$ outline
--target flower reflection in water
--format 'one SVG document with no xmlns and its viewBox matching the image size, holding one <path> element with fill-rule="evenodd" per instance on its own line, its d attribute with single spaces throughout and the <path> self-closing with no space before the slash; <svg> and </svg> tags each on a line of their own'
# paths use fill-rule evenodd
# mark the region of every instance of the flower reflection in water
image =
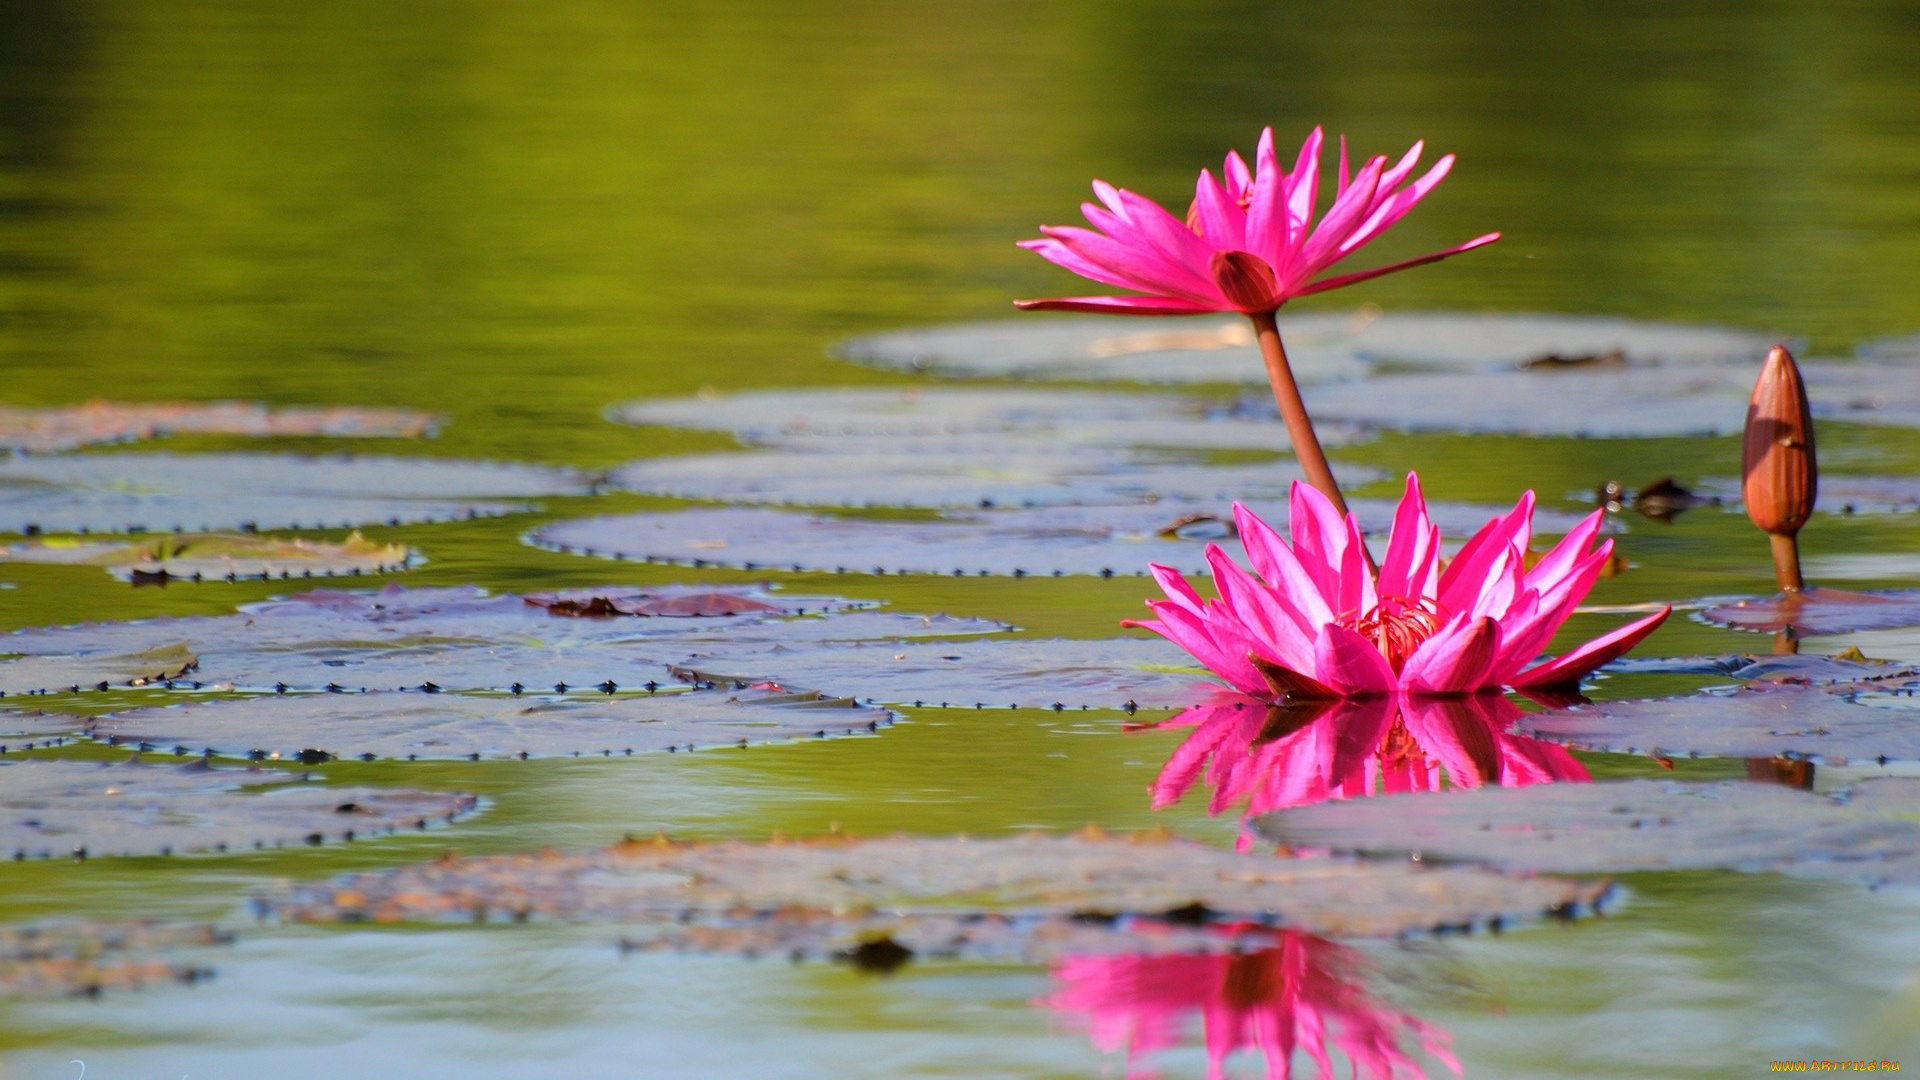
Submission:
<svg viewBox="0 0 1920 1080">
<path fill-rule="evenodd" d="M 1217 815 L 1244 801 L 1248 816 L 1330 800 L 1441 789 L 1444 782 L 1459 789 L 1491 785 L 1518 787 L 1547 782 L 1591 782 L 1587 770 L 1562 746 L 1506 732 L 1523 713 L 1499 692 L 1445 698 L 1412 696 L 1277 703 L 1225 691 L 1157 726 L 1193 728 L 1192 732 L 1171 757 L 1151 789 L 1156 809 L 1178 802 L 1203 774 L 1214 790 L 1208 811 Z"/>
<path fill-rule="evenodd" d="M 1265 1056 L 1268 1078 L 1290 1078 L 1295 1052 L 1307 1055 L 1325 1078 L 1335 1076 L 1330 1050 L 1337 1050 L 1349 1060 L 1355 1080 L 1387 1080 L 1428 1075 L 1404 1043 L 1410 1041 L 1458 1074 L 1461 1070 L 1446 1033 L 1370 998 L 1363 983 L 1365 960 L 1357 951 L 1298 931 L 1276 931 L 1277 944 L 1255 951 L 1226 954 L 1071 957 L 1054 967 L 1055 991 L 1040 1003 L 1085 1025 L 1094 1044 L 1104 1052 L 1126 1052 L 1129 1078 L 1158 1075 L 1141 1060 L 1180 1044 L 1195 1014 L 1200 1014 L 1211 1080 L 1224 1077 L 1227 1059 L 1238 1050 L 1253 1048 Z"/>
</svg>

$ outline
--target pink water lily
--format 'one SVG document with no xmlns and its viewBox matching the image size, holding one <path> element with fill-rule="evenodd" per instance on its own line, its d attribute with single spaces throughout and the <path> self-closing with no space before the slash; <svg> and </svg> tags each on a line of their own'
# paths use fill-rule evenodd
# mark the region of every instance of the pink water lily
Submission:
<svg viewBox="0 0 1920 1080">
<path fill-rule="evenodd" d="M 1378 155 L 1351 171 L 1344 137 L 1331 205 L 1316 224 L 1323 131 L 1316 127 L 1302 146 L 1290 175 L 1281 167 L 1270 127 L 1263 130 L 1251 169 L 1237 152 L 1228 152 L 1220 177 L 1202 169 L 1191 206 L 1184 220 L 1144 196 L 1097 181 L 1092 186 L 1100 203 L 1081 206 L 1092 228 L 1045 225 L 1041 238 L 1020 245 L 1083 277 L 1146 295 L 1078 297 L 1017 301 L 1024 309 L 1088 311 L 1145 315 L 1186 315 L 1216 312 L 1271 313 L 1292 298 L 1332 290 L 1492 244 L 1500 235 L 1492 232 L 1453 247 L 1377 268 L 1315 280 L 1332 265 L 1356 252 L 1398 221 L 1445 178 L 1456 159 L 1448 154 L 1409 184 L 1425 144 L 1418 142 L 1395 164 Z"/>
<path fill-rule="evenodd" d="M 1274 313 L 1290 299 L 1357 283 L 1477 248 L 1500 238 L 1491 232 L 1459 245 L 1389 265 L 1332 277 L 1318 275 L 1360 249 L 1403 217 L 1448 174 L 1455 158 L 1445 155 L 1423 175 L 1409 182 L 1425 144 L 1418 142 L 1394 165 L 1379 155 L 1352 172 L 1343 137 L 1332 203 L 1316 224 L 1323 131 L 1317 127 L 1304 142 L 1291 174 L 1281 168 L 1270 127 L 1262 132 L 1251 169 L 1236 151 L 1227 154 L 1220 178 L 1203 169 L 1184 221 L 1146 197 L 1096 181 L 1093 186 L 1100 204 L 1081 204 L 1092 228 L 1045 225 L 1042 237 L 1020 245 L 1083 277 L 1145 295 L 1095 296 L 1016 301 L 1017 308 L 1143 315 L 1188 315 L 1237 311 L 1250 317 L 1279 413 L 1307 480 L 1344 513 L 1345 503 L 1292 374 Z"/>
<path fill-rule="evenodd" d="M 1600 576 L 1612 553 L 1612 540 L 1596 541 L 1603 514 L 1595 511 L 1528 568 L 1534 495 L 1526 492 L 1512 511 L 1485 524 L 1443 568 L 1438 530 L 1428 518 L 1417 475 L 1410 474 L 1379 569 L 1371 567 L 1357 522 L 1311 486 L 1297 483 L 1292 487 L 1288 541 L 1241 504 L 1233 513 L 1253 573 L 1244 570 L 1214 544 L 1205 551 L 1218 597 L 1204 601 L 1177 571 L 1155 564 L 1150 569 L 1169 599 L 1147 603 L 1158 618 L 1124 624 L 1149 629 L 1180 645 L 1237 691 L 1271 698 L 1357 698 L 1387 695 L 1444 696 L 1497 688 L 1565 687 L 1629 650 L 1669 617 L 1668 607 L 1541 664 L 1534 661 Z"/>
</svg>

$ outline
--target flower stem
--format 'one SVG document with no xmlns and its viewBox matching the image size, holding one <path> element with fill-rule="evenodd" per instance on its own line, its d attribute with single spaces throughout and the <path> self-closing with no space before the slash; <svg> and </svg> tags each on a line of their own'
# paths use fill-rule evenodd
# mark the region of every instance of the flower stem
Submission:
<svg viewBox="0 0 1920 1080">
<path fill-rule="evenodd" d="M 1295 455 L 1300 463 L 1307 482 L 1326 496 L 1343 516 L 1349 511 L 1322 449 L 1292 373 L 1273 312 L 1250 314 L 1280 415 L 1287 429 Z"/>
<path fill-rule="evenodd" d="M 1785 593 L 1798 593 L 1804 589 L 1804 581 L 1801 572 L 1797 536 L 1792 533 L 1769 533 L 1771 548 L 1777 583 Z"/>
</svg>

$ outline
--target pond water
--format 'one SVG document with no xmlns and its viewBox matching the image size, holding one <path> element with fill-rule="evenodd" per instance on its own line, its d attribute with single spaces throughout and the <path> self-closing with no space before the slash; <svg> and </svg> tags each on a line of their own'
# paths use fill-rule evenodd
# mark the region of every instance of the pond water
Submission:
<svg viewBox="0 0 1920 1080">
<path fill-rule="evenodd" d="M 1010 315 L 1011 298 L 1081 292 L 1081 283 L 1013 246 L 1043 222 L 1071 222 L 1093 176 L 1183 205 L 1196 169 L 1274 124 L 1283 144 L 1321 123 L 1369 153 L 1421 140 L 1461 159 L 1451 178 L 1368 254 L 1383 263 L 1501 229 L 1493 248 L 1296 305 L 1301 312 L 1552 312 L 1725 325 L 1793 341 L 1803 357 L 1851 358 L 1866 344 L 1920 331 L 1920 13 L 1894 0 L 1844 4 L 1344 5 L 1316 10 L 1246 2 L 625 4 L 582 2 L 252 4 L 91 0 L 0 7 L 0 405 L 227 400 L 406 407 L 442 417 L 436 438 L 178 435 L 134 452 L 360 451 L 601 470 L 648 457 L 733 450 L 729 434 L 612 422 L 617 403 L 760 388 L 917 385 L 926 379 L 852 364 L 827 349 L 857 334 Z M 1202 791 L 1157 811 L 1150 790 L 1184 730 L 1139 730 L 1117 697 L 1101 709 L 913 708 L 876 735 L 602 759 L 331 761 L 327 781 L 472 792 L 481 811 L 425 833 L 244 854 L 30 861 L 0 867 L 0 924 L 71 918 L 214 922 L 237 940 L 183 953 L 215 978 L 73 999 L 0 998 L 0 1077 L 821 1077 L 1121 1075 L 1129 1066 L 1087 1033 L 1119 1015 L 1179 1028 L 1137 1066 L 1204 1075 L 1199 1000 L 1259 1001 L 1266 957 L 1164 971 L 977 958 L 911 964 L 884 978 L 831 963 L 621 950 L 609 925 L 338 927 L 261 920 L 252 900 L 289 886 L 461 852 L 581 851 L 660 830 L 691 841 L 824 833 L 998 836 L 1160 826 L 1224 847 L 1242 835 L 1237 814 L 1209 817 Z M 1417 1033 L 1437 1032 L 1469 1076 L 1748 1076 L 1779 1060 L 1920 1060 L 1920 896 L 1906 886 L 1688 868 L 1623 875 L 1602 917 L 1517 923 L 1501 933 L 1272 943 L 1272 966 L 1319 965 L 1324 1013 L 1384 1023 L 1415 1069 L 1448 1074 Z M 364 531 L 424 555 L 398 582 L 522 593 L 591 586 L 753 586 L 1006 622 L 1037 638 L 1108 639 L 1153 588 L 1137 577 L 795 573 L 615 562 L 521 542 L 550 522 L 683 506 L 555 471 L 519 486 L 428 488 L 537 510 Z M 1388 500 L 1415 466 L 1433 499 L 1501 507 L 1530 487 L 1554 513 L 1582 512 L 1608 480 L 1634 490 L 1666 476 L 1701 492 L 1738 475 L 1738 436 L 1617 439 L 1389 433 L 1329 441 L 1336 467 L 1381 478 L 1349 493 Z M 1773 591 L 1765 543 L 1736 509 L 1706 505 L 1665 521 L 1623 514 L 1615 542 L 1632 567 L 1599 583 L 1588 603 L 1615 606 Z M 0 629 L 212 614 L 300 591 L 284 580 L 132 587 L 97 567 L 1 562 Z M 1905 512 L 1819 515 L 1803 534 L 1811 572 L 1845 588 L 1912 587 L 1920 573 L 1920 531 Z M 1920 476 L 1920 453 L 1906 428 L 1825 423 L 1823 465 L 1871 476 Z M 1572 766 L 1598 780 L 1747 777 L 1747 761 L 1575 752 Z M 1639 651 L 1656 657 L 1766 650 L 1766 640 L 1676 616 Z M 1638 670 L 1614 672 L 1589 688 L 1601 701 L 1678 693 L 1729 679 Z M 1808 639 L 1806 650 L 1920 663 L 1910 629 Z M 125 687 L 33 701 L 89 715 L 156 699 Z M 1813 772 L 1818 793 L 1914 767 L 1859 758 Z M 1554 652 L 1622 621 L 1577 616 Z M 104 744 L 31 755 L 117 761 Z M 1241 468 L 1264 460 L 1256 447 L 1220 450 Z"/>
</svg>

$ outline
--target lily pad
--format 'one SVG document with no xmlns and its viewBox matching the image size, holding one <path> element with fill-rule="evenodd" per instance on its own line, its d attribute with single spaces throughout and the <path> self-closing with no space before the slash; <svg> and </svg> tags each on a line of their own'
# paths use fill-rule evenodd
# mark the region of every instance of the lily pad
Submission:
<svg viewBox="0 0 1920 1080">
<path fill-rule="evenodd" d="M 1893 677 L 1818 685 L 1794 682 L 1760 682 L 1725 691 L 1651 700 L 1582 704 L 1525 717 L 1514 729 L 1523 734 L 1592 749 L 1659 756 L 1778 757 L 1809 758 L 1834 765 L 1863 760 L 1920 760 L 1920 681 L 1905 671 Z"/>
<path fill-rule="evenodd" d="M 124 652 L 107 643 L 82 655 L 26 655 L 0 664 L 0 695 L 91 688 L 104 684 L 115 686 L 146 686 L 181 677 L 196 667 L 198 660 L 190 647 L 176 636 L 162 632 L 124 636 L 139 639 Z M 31 646 L 10 650 L 7 638 L 0 638 L 0 651 L 32 652 Z"/>
<path fill-rule="evenodd" d="M 1489 789 L 1330 803 L 1266 816 L 1255 823 L 1263 834 L 1276 842 L 1373 855 L 1414 853 L 1426 861 L 1463 861 L 1519 872 L 1587 873 L 1716 868 L 1857 879 L 1873 884 L 1920 880 L 1920 779 L 1880 778 L 1861 782 L 1849 803 L 1775 784 L 1737 782 L 1697 784 L 1645 780 L 1589 785 L 1543 785 L 1512 791 Z"/>
<path fill-rule="evenodd" d="M 37 453 L 50 453 L 85 445 L 133 441 L 175 434 L 223 434 L 247 436 L 414 437 L 431 434 L 439 421 L 433 416 L 411 410 L 347 406 L 271 408 L 258 403 L 238 402 L 189 403 L 185 402 L 124 403 L 95 400 L 78 406 L 40 407 L 0 407 L 0 448 Z"/>
<path fill-rule="evenodd" d="M 1167 564 L 1190 574 L 1206 574 L 1205 547 L 1214 542 L 1243 559 L 1240 546 L 1231 542 L 1232 519 L 1229 501 L 1212 504 L 1101 506 L 955 512 L 935 522 L 862 519 L 748 508 L 717 508 L 565 520 L 541 527 L 527 536 L 534 545 L 564 552 L 647 562 L 746 569 L 889 574 L 1060 576 L 1068 575 L 1143 576 L 1149 563 Z M 1445 536 L 1469 536 L 1499 511 L 1456 504 L 1429 504 L 1428 511 Z M 1350 504 L 1363 523 L 1383 533 L 1394 516 L 1391 503 L 1355 499 Z M 1565 532 L 1580 520 L 1574 515 L 1545 510 L 1536 514 L 1535 527 L 1540 533 Z M 1284 531 L 1287 514 L 1284 502 L 1253 505 L 1266 521 Z"/>
<path fill-rule="evenodd" d="M 1391 313 L 1365 310 L 1342 313 L 1281 313 L 1278 320 L 1295 375 L 1305 384 L 1357 379 L 1386 370 L 1492 371 L 1533 365 L 1574 369 L 1590 364 L 1694 366 L 1738 363 L 1758 359 L 1772 342 L 1766 337 L 1741 331 L 1590 316 L 1421 312 Z M 1265 383 L 1265 371 L 1246 318 L 1110 318 L 1076 316 L 1056 319 L 1037 317 L 903 330 L 855 339 L 839 347 L 847 358 L 876 367 L 964 376 L 1169 383 Z"/>
<path fill-rule="evenodd" d="M 891 712 L 814 692 L 793 692 L 774 686 L 757 686 L 738 691 L 696 691 L 636 697 L 546 698 L 386 692 L 274 696 L 189 703 L 108 714 L 87 725 L 90 736 L 155 749 L 179 748 L 225 756 L 313 762 L 327 758 L 466 759 L 547 756 L 613 756 L 866 733 L 894 722 Z"/>
<path fill-rule="evenodd" d="M 590 493 L 589 479 L 566 470 L 530 466 L 424 459 L 225 454 L 95 454 L 75 457 L 31 457 L 0 461 L 0 532 L 41 533 L 327 528 L 456 520 L 509 513 L 524 507 L 497 499 Z"/>
<path fill-rule="evenodd" d="M 327 787 L 286 772 L 211 767 L 205 764 L 150 765 L 136 759 L 114 764 L 57 760 L 0 761 L 0 852 L 12 852 L 14 859 L 168 854 L 190 851 L 234 851 L 355 839 L 423 828 L 467 814 L 477 806 L 476 797 L 462 793 L 362 787 Z"/>
<path fill-rule="evenodd" d="M 683 844 L 667 840 L 629 841 L 598 852 L 444 859 L 283 890 L 266 904 L 285 918 L 303 921 L 469 921 L 494 915 L 590 922 L 722 924 L 784 913 L 858 919 L 881 913 L 898 922 L 980 913 L 1050 920 L 1178 913 L 1189 923 L 1275 922 L 1321 934 L 1392 935 L 1439 926 L 1474 925 L 1500 916 L 1589 907 L 1605 893 L 1605 886 L 1460 869 L 1443 870 L 1318 859 L 1250 858 L 1153 833 L 1123 838 L 1090 830 L 1071 836 L 1026 836 L 991 839 L 897 837 L 862 841 L 836 836 L 796 842 Z"/>
<path fill-rule="evenodd" d="M 1703 620 L 1736 629 L 1767 633 L 1790 630 L 1800 635 L 1819 636 L 1920 625 L 1920 590 L 1848 591 L 1813 586 L 1798 593 L 1784 593 L 1766 597 L 1737 600 L 1704 609 L 1698 614 Z"/>
<path fill-rule="evenodd" d="M 251 606 L 238 614 L 30 629 L 0 637 L 0 652 L 25 655 L 0 666 L 0 688 L 8 691 L 140 685 L 191 675 L 189 683 L 228 689 L 392 689 L 432 687 L 453 690 L 570 687 L 638 687 L 671 679 L 666 666 L 719 643 L 771 645 L 974 635 L 1008 629 L 991 620 L 844 610 L 846 602 L 810 597 L 770 599 L 768 594 L 744 590 L 734 595 L 779 606 L 779 612 L 704 619 L 663 617 L 581 618 L 555 614 L 518 596 L 464 588 L 406 589 L 394 586 L 372 594 L 321 590 Z M 662 586 L 650 594 L 669 600 L 696 594 Z M 833 609 L 827 616 L 774 617 L 802 609 Z M 586 591 L 615 597 L 637 593 L 630 589 Z"/>
<path fill-rule="evenodd" d="M 1619 674 L 1667 674 L 1729 678 L 1750 681 L 1766 680 L 1821 685 L 1916 674 L 1912 666 L 1877 660 L 1860 660 L 1806 653 L 1780 655 L 1732 654 L 1713 656 L 1652 657 L 1629 654 L 1610 662 L 1603 670 Z"/>
<path fill-rule="evenodd" d="M 208 967 L 180 962 L 179 955 L 231 943 L 233 935 L 206 924 L 172 924 L 147 921 L 104 922 L 69 920 L 0 927 L 0 998 L 93 997 L 110 990 L 128 990 L 161 983 L 195 983 L 213 975 Z"/>
<path fill-rule="evenodd" d="M 688 680 L 729 685 L 767 681 L 820 687 L 861 700 L 924 707 L 959 708 L 993 707 L 1067 709 L 1180 708 L 1219 686 L 1208 674 L 1191 671 L 1192 658 L 1160 638 L 1122 638 L 1105 640 L 1001 639 L 936 642 L 874 641 L 833 645 L 789 645 L 775 641 L 709 646 L 676 667 L 676 672 Z"/>
<path fill-rule="evenodd" d="M 66 565 L 92 565 L 104 567 L 110 575 L 139 584 L 160 584 L 175 581 L 226 581 L 385 573 L 405 569 L 414 554 L 405 545 L 374 543 L 356 532 L 340 543 L 263 537 L 252 535 L 197 534 L 124 542 L 93 542 L 54 540 L 34 540 L 0 546 L 0 560 Z"/>
<path fill-rule="evenodd" d="M 38 737 L 67 735 L 79 732 L 88 723 L 84 717 L 35 709 L 0 709 L 0 735 Z M 0 742 L 0 753 L 5 753 L 10 747 Z"/>
<path fill-rule="evenodd" d="M 1303 476 L 1293 459 L 1238 465 L 1196 464 L 1138 451 L 1092 446 L 1022 443 L 1004 437 L 979 446 L 906 444 L 877 439 L 823 440 L 819 446 L 647 459 L 615 468 L 608 482 L 618 489 L 644 494 L 737 503 L 857 507 L 972 508 L 1106 504 L 1164 500 L 1176 502 L 1287 499 L 1290 485 Z M 1382 474 L 1361 466 L 1340 466 L 1339 476 L 1351 485 L 1372 481 Z"/>
<path fill-rule="evenodd" d="M 1047 438 L 1065 445 L 1277 450 L 1290 444 L 1271 401 L 1249 398 L 1213 402 L 1181 395 L 995 387 L 914 387 L 900 388 L 822 388 L 751 391 L 728 395 L 642 401 L 613 408 L 609 417 L 627 423 L 729 433 L 749 444 L 803 446 L 851 438 L 879 438 L 908 441 L 987 435 Z M 1341 445 L 1356 439 L 1358 430 L 1330 424 L 1316 428 L 1322 445 Z"/>
</svg>

